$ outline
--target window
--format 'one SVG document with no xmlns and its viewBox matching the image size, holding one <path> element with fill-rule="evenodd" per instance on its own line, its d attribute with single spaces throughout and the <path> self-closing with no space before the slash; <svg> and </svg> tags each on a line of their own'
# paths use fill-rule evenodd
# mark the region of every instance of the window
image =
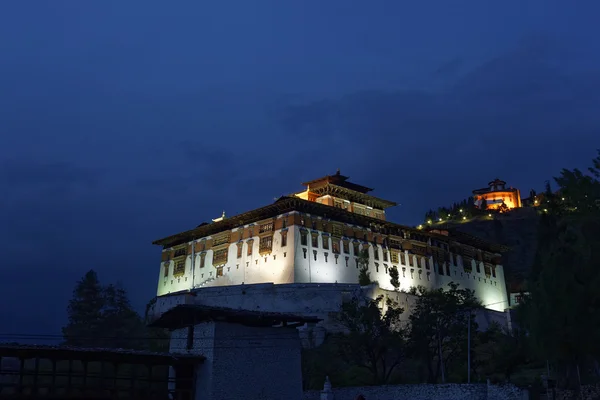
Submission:
<svg viewBox="0 0 600 400">
<path fill-rule="evenodd" d="M 384 262 L 388 262 L 388 253 L 387 251 L 383 251 L 383 260 Z"/>
<path fill-rule="evenodd" d="M 242 257 L 243 243 L 244 242 L 238 242 L 237 245 L 237 258 L 241 258 Z"/>
<path fill-rule="evenodd" d="M 287 216 L 283 216 L 285 217 L 282 217 L 282 229 L 285 229 L 287 226 Z"/>
<path fill-rule="evenodd" d="M 302 230 L 300 231 L 301 239 L 301 245 L 303 246 L 307 246 L 307 234 L 306 230 Z"/>
<path fill-rule="evenodd" d="M 252 256 L 253 252 L 253 242 L 255 242 L 251 239 L 247 241 L 247 256 Z"/>
<path fill-rule="evenodd" d="M 268 236 L 261 238 L 259 244 L 259 253 L 264 253 L 271 252 L 272 250 L 272 245 L 273 237 L 271 236 Z"/>
<path fill-rule="evenodd" d="M 374 254 L 374 258 L 375 260 L 379 260 L 379 250 L 377 246 L 374 246 L 373 248 Z"/>
<path fill-rule="evenodd" d="M 164 273 L 163 275 L 164 277 L 168 277 L 169 273 L 169 263 L 167 263 L 169 262 L 165 263 L 163 269 L 164 269 Z"/>
<path fill-rule="evenodd" d="M 230 234 L 228 231 L 226 234 L 222 234 L 217 236 L 213 238 L 213 247 L 221 245 L 227 243 L 229 243 L 230 239 Z"/>
<path fill-rule="evenodd" d="M 172 256 L 176 257 L 185 256 L 186 254 L 186 250 L 185 248 L 181 248 L 174 251 L 174 255 Z"/>
<path fill-rule="evenodd" d="M 414 266 L 414 258 L 412 254 L 409 254 L 408 256 L 409 266 Z"/>
<path fill-rule="evenodd" d="M 317 248 L 318 246 L 318 234 L 316 233 L 311 233 L 312 244 L 312 248 L 313 247 Z"/>
<path fill-rule="evenodd" d="M 376 268 L 376 272 L 379 272 L 379 263 L 376 262 L 374 263 Z"/>
<path fill-rule="evenodd" d="M 343 201 L 339 200 L 336 199 L 334 202 L 334 207 L 339 208 L 343 208 Z"/>
<path fill-rule="evenodd" d="M 329 248 L 329 237 L 324 235 L 322 237 L 323 249 L 328 250 Z"/>
<path fill-rule="evenodd" d="M 354 241 L 353 246 L 354 255 L 358 255 L 360 250 L 359 245 L 359 243 Z"/>
<path fill-rule="evenodd" d="M 184 274 L 185 272 L 185 260 L 181 260 L 183 261 L 177 261 L 175 264 L 173 275 L 176 276 L 180 276 Z"/>
<path fill-rule="evenodd" d="M 349 254 L 350 251 L 349 246 L 349 242 L 346 240 L 344 240 L 343 243 L 343 251 L 345 254 Z"/>
<path fill-rule="evenodd" d="M 394 263 L 398 263 L 399 261 L 398 253 L 394 252 L 391 252 L 391 262 Z"/>
<path fill-rule="evenodd" d="M 217 272 L 216 276 L 218 277 L 223 276 L 223 267 L 219 267 L 218 269 L 217 267 Z"/>
<path fill-rule="evenodd" d="M 202 252 L 200 255 L 200 268 L 204 268 L 205 264 L 205 262 L 206 252 Z"/>
<path fill-rule="evenodd" d="M 225 264 L 227 263 L 228 249 L 220 249 L 222 250 L 218 250 L 213 253 L 213 265 Z"/>
<path fill-rule="evenodd" d="M 272 222 L 268 222 L 270 223 L 261 224 L 259 228 L 259 234 L 263 233 L 270 232 L 273 230 L 273 224 Z"/>
<path fill-rule="evenodd" d="M 403 252 L 401 253 L 400 254 L 400 260 L 402 265 L 406 265 L 406 257 L 404 252 Z"/>
<path fill-rule="evenodd" d="M 337 225 L 333 225 L 332 230 L 332 235 L 335 236 L 342 236 L 343 230 L 342 226 L 335 224 Z"/>
<path fill-rule="evenodd" d="M 282 231 L 281 234 L 281 247 L 283 247 L 287 246 L 287 231 Z"/>
<path fill-rule="evenodd" d="M 332 252 L 335 254 L 339 254 L 340 252 L 340 244 L 339 239 L 333 239 L 332 242 Z"/>
</svg>

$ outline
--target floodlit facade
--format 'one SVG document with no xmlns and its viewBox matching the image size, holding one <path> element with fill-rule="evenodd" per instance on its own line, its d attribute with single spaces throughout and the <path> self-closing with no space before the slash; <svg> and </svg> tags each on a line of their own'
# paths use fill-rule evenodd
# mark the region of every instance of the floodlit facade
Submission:
<svg viewBox="0 0 600 400">
<path fill-rule="evenodd" d="M 390 280 L 390 269 L 396 267 L 399 271 L 400 291 L 421 285 L 430 288 L 446 287 L 448 283 L 454 282 L 473 290 L 487 308 L 502 311 L 509 307 L 500 252 L 503 248 L 468 235 L 445 231 L 427 232 L 386 221 L 385 210 L 396 203 L 369 195 L 372 189 L 352 183 L 338 171 L 335 175 L 323 177 L 304 184 L 305 190 L 279 199 L 272 204 L 229 218 L 224 216 L 194 229 L 153 242 L 163 247 L 158 282 L 158 296 L 210 287 L 271 283 L 275 284 L 322 283 L 357 284 L 359 275 L 361 254 L 368 253 L 368 270 L 372 281 L 377 281 L 382 289 L 393 289 Z"/>
<path fill-rule="evenodd" d="M 510 187 L 511 188 L 506 188 L 506 182 L 499 179 L 496 179 L 488 183 L 488 188 L 477 189 L 473 191 L 473 197 L 476 205 L 480 208 L 485 199 L 485 209 L 490 210 L 502 210 L 505 206 L 507 210 L 522 207 L 522 202 L 520 192 L 518 189 Z"/>
</svg>

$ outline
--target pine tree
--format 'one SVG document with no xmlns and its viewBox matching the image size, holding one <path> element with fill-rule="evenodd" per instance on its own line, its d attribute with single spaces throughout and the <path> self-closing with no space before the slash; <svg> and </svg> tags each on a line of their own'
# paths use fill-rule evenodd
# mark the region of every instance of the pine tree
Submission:
<svg viewBox="0 0 600 400">
<path fill-rule="evenodd" d="M 65 344 L 78 347 L 127 348 L 136 349 L 145 347 L 148 334 L 141 317 L 132 308 L 124 288 L 119 285 L 102 286 L 95 271 L 91 270 L 77 283 L 68 306 L 68 323 L 63 329 L 63 336 L 65 340 Z"/>
<path fill-rule="evenodd" d="M 104 290 L 104 295 L 106 307 L 103 314 L 103 329 L 107 334 L 105 347 L 116 348 L 130 348 L 135 349 L 144 347 L 145 328 L 141 317 L 132 307 L 128 298 L 125 290 L 120 284 L 114 285 L 110 284 Z"/>
<path fill-rule="evenodd" d="M 73 292 L 73 298 L 69 301 L 68 310 L 68 323 L 62 330 L 66 345 L 77 346 L 89 346 L 94 347 L 100 344 L 98 339 L 101 333 L 103 322 L 103 311 L 105 303 L 103 293 L 103 289 L 94 270 L 90 270 L 85 275 L 77 284 Z"/>
</svg>

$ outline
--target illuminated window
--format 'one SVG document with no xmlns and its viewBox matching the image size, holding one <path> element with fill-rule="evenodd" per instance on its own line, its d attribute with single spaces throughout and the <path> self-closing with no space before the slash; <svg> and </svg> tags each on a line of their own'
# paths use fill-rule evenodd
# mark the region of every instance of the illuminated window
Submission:
<svg viewBox="0 0 600 400">
<path fill-rule="evenodd" d="M 272 245 L 273 237 L 271 236 L 267 236 L 262 238 L 261 237 L 259 244 L 259 253 L 270 252 L 272 251 Z"/>
<path fill-rule="evenodd" d="M 398 257 L 398 253 L 394 252 L 392 252 L 391 255 L 391 262 L 394 263 L 398 263 L 399 259 Z"/>
<path fill-rule="evenodd" d="M 238 242 L 237 245 L 237 258 L 241 258 L 242 257 L 243 243 L 244 242 Z"/>
<path fill-rule="evenodd" d="M 220 249 L 222 250 L 218 250 L 213 253 L 213 265 L 227 264 L 228 253 L 228 249 Z"/>
<path fill-rule="evenodd" d="M 216 276 L 218 277 L 223 276 L 223 267 L 219 267 L 218 269 L 217 267 L 217 272 Z"/>
<path fill-rule="evenodd" d="M 318 234 L 316 233 L 311 233 L 312 244 L 311 242 L 312 247 L 317 248 L 318 248 Z"/>
<path fill-rule="evenodd" d="M 332 235 L 337 236 L 342 236 L 343 230 L 342 226 L 338 225 L 333 225 L 332 230 Z"/>
<path fill-rule="evenodd" d="M 213 238 L 213 247 L 216 246 L 218 246 L 222 244 L 229 243 L 230 239 L 230 233 L 228 232 L 225 234 L 219 235 Z"/>
<path fill-rule="evenodd" d="M 332 239 L 332 252 L 335 254 L 339 254 L 340 252 L 340 244 L 339 240 Z"/>
<path fill-rule="evenodd" d="M 268 222 L 270 223 L 261 224 L 259 228 L 259 234 L 263 233 L 270 232 L 273 230 L 273 224 L 272 222 Z"/>
<path fill-rule="evenodd" d="M 252 256 L 253 252 L 253 242 L 255 242 L 251 239 L 247 241 L 247 256 Z"/>
<path fill-rule="evenodd" d="M 185 272 L 185 260 L 181 260 L 183 261 L 177 261 L 175 264 L 173 275 L 174 276 L 180 276 L 184 274 Z"/>
<path fill-rule="evenodd" d="M 175 249 L 173 257 L 175 258 L 176 257 L 185 256 L 186 254 L 186 250 L 185 248 L 181 248 L 176 250 Z"/>
</svg>

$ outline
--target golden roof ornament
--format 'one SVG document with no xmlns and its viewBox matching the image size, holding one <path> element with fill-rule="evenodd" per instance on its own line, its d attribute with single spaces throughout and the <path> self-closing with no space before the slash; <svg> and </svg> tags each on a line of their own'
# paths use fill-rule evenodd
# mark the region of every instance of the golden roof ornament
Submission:
<svg viewBox="0 0 600 400">
<path fill-rule="evenodd" d="M 221 217 L 214 219 L 212 219 L 212 221 L 213 223 L 222 221 L 224 220 L 226 216 L 225 215 L 225 211 L 223 211 Z"/>
</svg>

